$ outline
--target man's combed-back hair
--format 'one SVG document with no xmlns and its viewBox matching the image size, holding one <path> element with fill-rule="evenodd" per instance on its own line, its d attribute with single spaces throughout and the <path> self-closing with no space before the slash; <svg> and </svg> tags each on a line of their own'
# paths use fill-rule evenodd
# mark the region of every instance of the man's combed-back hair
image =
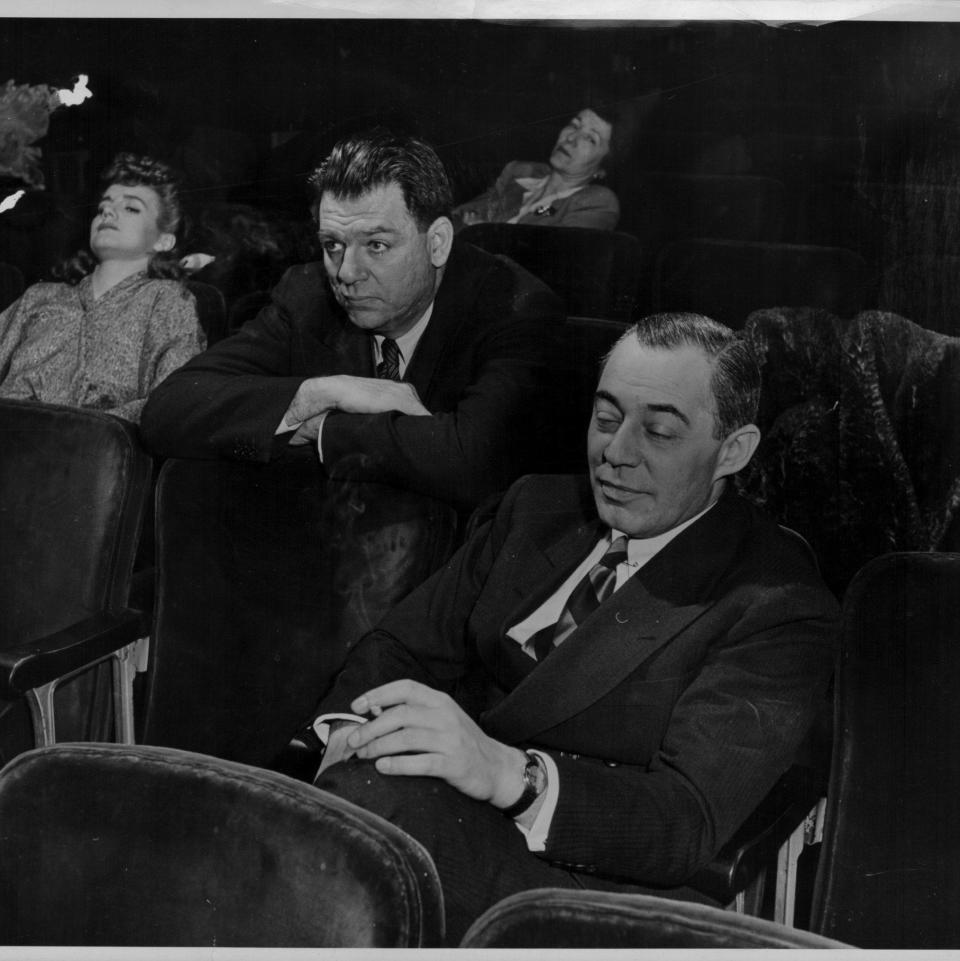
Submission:
<svg viewBox="0 0 960 961">
<path fill-rule="evenodd" d="M 434 149 L 424 141 L 412 136 L 399 134 L 381 126 L 341 140 L 310 178 L 317 205 L 326 191 L 336 198 L 355 199 L 378 187 L 396 183 L 401 189 L 406 206 L 421 231 L 425 230 L 440 216 L 450 216 L 452 205 L 452 189 L 444 166 Z"/>
<path fill-rule="evenodd" d="M 613 349 L 625 340 L 634 336 L 643 347 L 669 350 L 689 346 L 698 347 L 706 353 L 712 366 L 711 387 L 716 406 L 714 432 L 715 439 L 723 439 L 736 429 L 756 421 L 761 389 L 760 369 L 752 349 L 740 335 L 728 327 L 703 315 L 677 312 L 651 315 L 640 320 L 620 337 Z"/>
</svg>

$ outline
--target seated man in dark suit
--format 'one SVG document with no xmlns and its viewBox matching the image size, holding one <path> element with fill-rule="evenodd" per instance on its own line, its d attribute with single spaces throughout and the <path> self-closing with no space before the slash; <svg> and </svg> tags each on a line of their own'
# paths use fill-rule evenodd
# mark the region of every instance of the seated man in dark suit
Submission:
<svg viewBox="0 0 960 961">
<path fill-rule="evenodd" d="M 528 476 L 514 483 L 498 509 L 443 569 L 408 596 L 354 649 L 303 738 L 327 746 L 316 784 L 376 811 L 421 840 L 434 858 L 444 887 L 448 939 L 455 944 L 478 913 L 511 892 L 542 886 L 636 890 L 708 900 L 682 886 L 725 843 L 788 767 L 822 702 L 833 663 L 839 611 L 805 547 L 731 489 L 731 477 L 748 463 L 760 439 L 754 420 L 760 389 L 759 370 L 745 342 L 727 328 L 699 315 L 669 314 L 646 318 L 617 341 L 602 369 L 588 433 L 589 476 Z"/>
<path fill-rule="evenodd" d="M 470 507 L 519 476 L 539 427 L 537 411 L 549 409 L 542 390 L 546 373 L 545 331 L 563 315 L 560 303 L 548 288 L 517 266 L 453 239 L 450 182 L 436 153 L 423 141 L 378 129 L 340 142 L 313 178 L 324 261 L 291 268 L 275 288 L 270 305 L 232 337 L 223 340 L 168 377 L 152 394 L 141 420 L 147 446 L 162 456 L 209 458 L 221 456 L 263 463 L 299 446 L 315 445 L 330 476 L 388 483 Z"/>
</svg>

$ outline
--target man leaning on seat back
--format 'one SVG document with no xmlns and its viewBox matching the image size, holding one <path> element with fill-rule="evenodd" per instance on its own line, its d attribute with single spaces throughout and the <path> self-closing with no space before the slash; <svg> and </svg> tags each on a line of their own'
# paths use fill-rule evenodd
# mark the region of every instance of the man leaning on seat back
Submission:
<svg viewBox="0 0 960 961">
<path fill-rule="evenodd" d="M 150 397 L 141 420 L 146 446 L 162 456 L 209 458 L 221 456 L 258 463 L 315 448 L 328 475 L 383 482 L 446 500 L 462 508 L 472 507 L 492 492 L 503 490 L 526 468 L 549 404 L 545 391 L 548 372 L 544 333 L 563 314 L 560 302 L 547 287 L 519 267 L 452 238 L 450 182 L 436 153 L 424 141 L 378 129 L 340 141 L 313 177 L 323 261 L 290 268 L 272 293 L 272 302 L 235 335 L 220 342 L 171 375 Z"/>
<path fill-rule="evenodd" d="M 620 338 L 603 365 L 588 433 L 588 476 L 527 476 L 513 484 L 492 520 L 479 529 L 447 565 L 399 604 L 356 646 L 303 736 L 317 747 L 330 736 L 316 784 L 380 813 L 424 843 L 437 865 L 444 889 L 448 940 L 455 945 L 475 916 L 505 895 L 540 886 L 637 890 L 707 901 L 683 886 L 744 821 L 789 764 L 822 702 L 833 662 L 839 611 L 803 546 L 731 489 L 731 477 L 748 463 L 760 439 L 754 421 L 760 386 L 758 369 L 745 343 L 729 329 L 697 314 L 667 314 L 646 318 Z"/>
</svg>

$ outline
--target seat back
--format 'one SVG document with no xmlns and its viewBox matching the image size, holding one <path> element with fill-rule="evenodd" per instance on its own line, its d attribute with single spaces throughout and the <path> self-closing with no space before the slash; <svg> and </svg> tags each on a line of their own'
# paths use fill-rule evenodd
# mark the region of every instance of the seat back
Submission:
<svg viewBox="0 0 960 961">
<path fill-rule="evenodd" d="M 228 333 L 226 304 L 222 292 L 216 287 L 203 281 L 191 280 L 186 280 L 185 284 L 189 290 L 195 296 L 198 319 L 209 346 L 224 338 Z"/>
<path fill-rule="evenodd" d="M 420 947 L 440 944 L 443 923 L 439 881 L 428 853 L 414 840 L 384 820 L 341 799 L 275 773 L 171 749 L 131 746 L 70 744 L 31 751 L 12 761 L 0 775 L 0 915 L 4 944 L 242 947 Z"/>
<path fill-rule="evenodd" d="M 422 496 L 377 484 L 326 481 L 315 456 L 261 466 L 222 461 L 168 460 L 161 471 L 157 496 L 158 578 L 142 742 L 188 749 L 253 764 L 269 764 L 306 719 L 355 642 L 393 605 L 437 568 L 452 552 L 458 519 L 452 507 Z"/>
<path fill-rule="evenodd" d="M 231 305 L 228 312 L 228 333 L 232 334 L 239 330 L 245 323 L 257 316 L 261 309 L 268 305 L 271 299 L 270 290 L 257 290 L 240 295 Z"/>
<path fill-rule="evenodd" d="M 0 431 L 4 448 L 0 463 L 0 620 L 5 649 L 61 629 L 97 611 L 120 609 L 127 601 L 131 572 L 150 480 L 151 460 L 140 445 L 135 426 L 108 414 L 62 406 L 4 399 L 0 401 Z"/>
<path fill-rule="evenodd" d="M 624 320 L 571 315 L 549 332 L 556 342 L 554 377 L 556 405 L 545 435 L 549 441 L 544 446 L 541 473 L 580 473 L 586 470 L 586 437 L 602 360 L 616 341 L 631 325 Z"/>
<path fill-rule="evenodd" d="M 960 893 L 960 820 L 955 816 L 960 788 L 960 719 L 955 694 L 960 673 L 960 554 L 891 553 L 872 560 L 853 578 L 845 598 L 841 657 L 835 684 L 835 738 L 823 840 L 813 901 L 811 930 L 861 947 L 887 949 L 956 948 L 960 941 L 960 920 L 956 908 Z"/>
<path fill-rule="evenodd" d="M 826 309 L 840 316 L 849 317 L 865 306 L 867 299 L 868 269 L 865 261 L 855 252 L 841 248 L 717 239 L 691 239 L 668 244 L 658 252 L 653 274 L 653 308 L 658 311 L 688 310 L 703 313 L 736 329 L 742 328 L 748 315 L 755 310 L 768 307 L 802 306 Z"/>
<path fill-rule="evenodd" d="M 0 432 L 5 446 L 0 461 L 0 646 L 11 654 L 2 679 L 7 700 L 0 702 L 0 758 L 10 757 L 32 746 L 39 733 L 16 684 L 9 687 L 7 671 L 24 666 L 24 657 L 13 652 L 99 613 L 119 611 L 127 602 L 134 557 L 149 488 L 151 461 L 139 443 L 135 426 L 104 413 L 32 402 L 2 399 L 0 403 Z M 103 700 L 107 688 L 90 672 L 56 691 L 56 716 L 62 738 L 108 737 L 110 717 Z"/>
<path fill-rule="evenodd" d="M 638 894 L 548 888 L 527 891 L 507 898 L 490 908 L 469 928 L 460 947 L 479 948 L 655 948 L 710 949 L 727 948 L 751 949 L 764 948 L 840 948 L 846 946 L 801 930 L 782 926 L 760 919 L 704 905 Z"/>
<path fill-rule="evenodd" d="M 25 281 L 21 271 L 16 265 L 0 262 L 0 310 L 4 309 L 16 300 L 23 292 L 25 288 Z"/>
<path fill-rule="evenodd" d="M 623 232 L 571 227 L 562 228 L 523 224 L 483 223 L 464 228 L 459 234 L 463 239 L 492 253 L 507 256 L 541 279 L 561 297 L 569 314 L 627 320 L 632 318 L 636 310 L 638 289 L 643 263 L 643 251 L 636 237 Z"/>
<path fill-rule="evenodd" d="M 644 246 L 654 250 L 665 243 L 680 239 L 710 237 L 743 240 L 780 241 L 782 234 L 786 204 L 784 183 L 772 177 L 735 174 L 648 172 L 637 178 L 629 193 L 620 191 L 621 207 L 625 214 L 620 226 L 636 235 Z"/>
</svg>

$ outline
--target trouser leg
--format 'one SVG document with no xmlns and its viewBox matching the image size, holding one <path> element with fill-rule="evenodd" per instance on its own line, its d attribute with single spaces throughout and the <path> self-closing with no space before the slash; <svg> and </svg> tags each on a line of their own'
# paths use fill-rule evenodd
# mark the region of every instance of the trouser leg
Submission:
<svg viewBox="0 0 960 961">
<path fill-rule="evenodd" d="M 436 778 L 379 775 L 370 761 L 353 760 L 330 767 L 315 783 L 317 787 L 333 792 L 387 819 L 422 843 L 433 859 L 441 881 L 445 907 L 447 944 L 457 946 L 471 923 L 485 910 L 508 895 L 538 887 L 584 888 L 645 892 L 711 902 L 680 890 L 660 891 L 624 884 L 562 870 L 528 850 L 524 836 L 510 819 L 487 803 L 475 801 Z"/>
</svg>

